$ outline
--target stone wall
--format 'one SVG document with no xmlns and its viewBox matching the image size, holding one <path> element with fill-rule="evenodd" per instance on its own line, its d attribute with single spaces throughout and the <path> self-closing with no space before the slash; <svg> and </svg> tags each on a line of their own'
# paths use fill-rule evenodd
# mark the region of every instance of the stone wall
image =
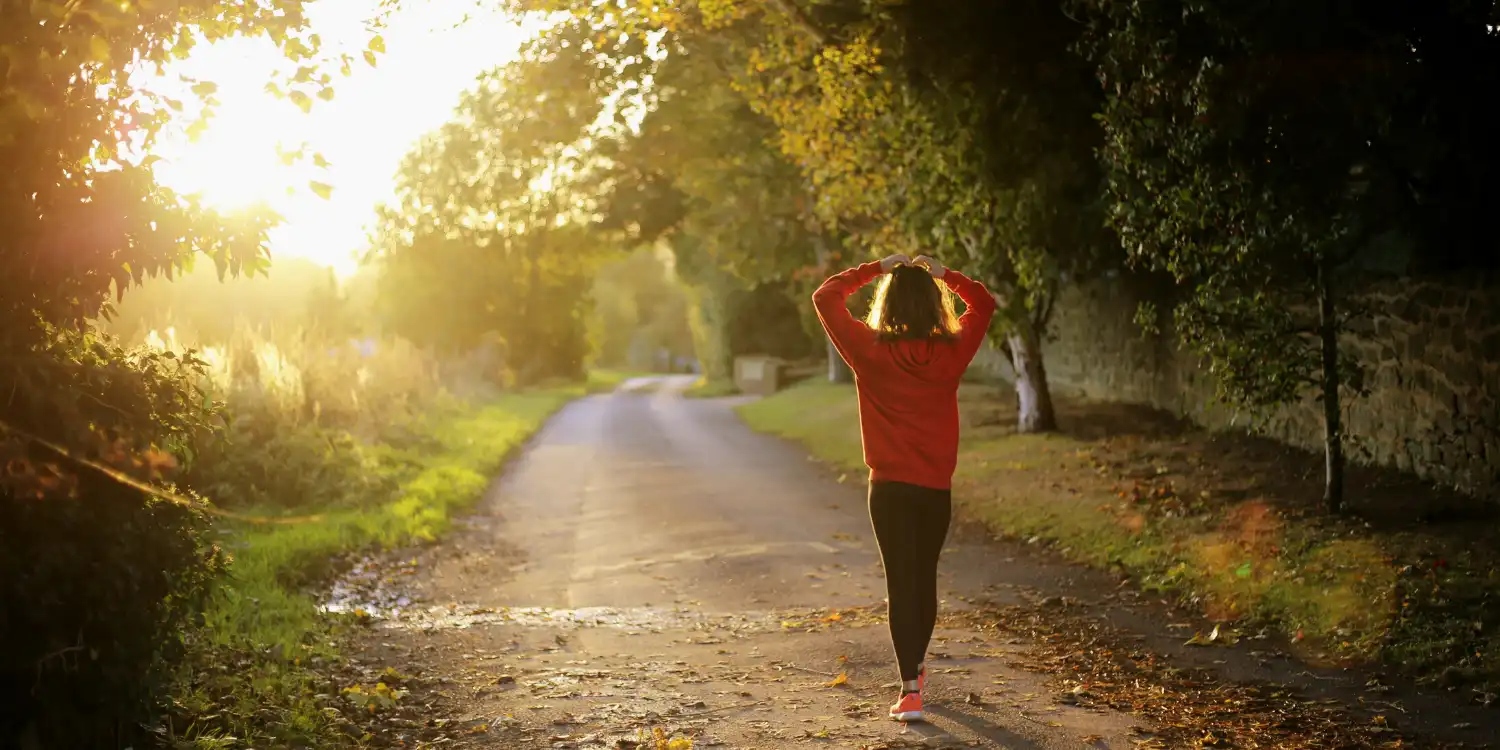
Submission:
<svg viewBox="0 0 1500 750">
<path fill-rule="evenodd" d="M 1373 282 L 1359 292 L 1377 313 L 1349 333 L 1343 343 L 1364 367 L 1368 397 L 1345 400 L 1345 411 L 1352 459 L 1397 467 L 1475 495 L 1500 498 L 1500 283 L 1483 277 Z M 1176 349 L 1171 333 L 1145 338 L 1133 318 L 1141 299 L 1159 299 L 1163 290 L 1138 276 L 1120 275 L 1067 289 L 1060 298 L 1043 355 L 1054 391 L 1091 398 L 1145 404 L 1180 414 L 1213 429 L 1250 425 L 1249 417 L 1215 403 L 1213 381 L 1192 357 Z M 1322 450 L 1321 407 L 1312 400 L 1256 418 L 1255 428 L 1271 437 L 1312 450 Z M 979 363 L 999 376 L 1009 376 L 1008 366 L 993 352 Z"/>
</svg>

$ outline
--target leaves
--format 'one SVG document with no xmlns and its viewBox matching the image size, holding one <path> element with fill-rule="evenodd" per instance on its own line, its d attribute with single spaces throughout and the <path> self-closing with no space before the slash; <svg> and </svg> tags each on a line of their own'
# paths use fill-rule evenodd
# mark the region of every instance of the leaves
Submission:
<svg viewBox="0 0 1500 750">
<path fill-rule="evenodd" d="M 329 184 L 317 181 L 311 181 L 309 184 L 310 189 L 319 197 L 325 200 L 329 200 L 331 198 L 333 187 Z"/>
</svg>

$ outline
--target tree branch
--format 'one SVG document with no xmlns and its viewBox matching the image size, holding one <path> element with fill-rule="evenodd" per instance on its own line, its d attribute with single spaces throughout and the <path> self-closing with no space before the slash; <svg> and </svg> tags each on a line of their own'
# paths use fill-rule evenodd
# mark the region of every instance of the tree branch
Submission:
<svg viewBox="0 0 1500 750">
<path fill-rule="evenodd" d="M 777 8 L 784 14 L 789 17 L 795 27 L 821 46 L 827 46 L 830 42 L 828 35 L 816 26 L 801 8 L 792 0 L 769 0 L 769 4 Z"/>
</svg>

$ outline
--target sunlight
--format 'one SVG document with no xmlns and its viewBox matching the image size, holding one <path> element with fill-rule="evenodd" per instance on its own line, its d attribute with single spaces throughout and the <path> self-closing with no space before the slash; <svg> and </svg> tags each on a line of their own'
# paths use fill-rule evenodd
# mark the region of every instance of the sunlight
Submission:
<svg viewBox="0 0 1500 750">
<path fill-rule="evenodd" d="M 386 51 L 372 70 L 361 58 L 370 34 L 366 22 L 378 13 L 381 0 L 324 0 L 308 7 L 308 16 L 322 39 L 324 52 L 351 54 L 357 61 L 348 77 L 335 74 L 333 100 L 315 102 L 309 113 L 267 91 L 266 81 L 287 64 L 268 40 L 235 39 L 201 47 L 189 58 L 160 76 L 148 75 L 144 85 L 193 103 L 195 99 L 176 78 L 181 74 L 216 82 L 219 111 L 196 140 L 186 137 L 186 121 L 155 149 L 157 178 L 167 187 L 197 196 L 216 209 L 233 211 L 264 203 L 285 219 L 270 235 L 273 257 L 301 256 L 332 267 L 341 277 L 351 274 L 366 243 L 366 231 L 377 203 L 392 197 L 394 176 L 402 157 L 421 135 L 445 122 L 474 77 L 514 58 L 521 43 L 541 27 L 538 21 L 521 22 L 499 14 L 435 0 L 407 2 L 382 31 Z M 327 160 L 322 167 L 307 158 L 287 165 L 280 154 L 305 148 Z M 332 188 L 326 200 L 309 187 L 314 181 Z"/>
</svg>

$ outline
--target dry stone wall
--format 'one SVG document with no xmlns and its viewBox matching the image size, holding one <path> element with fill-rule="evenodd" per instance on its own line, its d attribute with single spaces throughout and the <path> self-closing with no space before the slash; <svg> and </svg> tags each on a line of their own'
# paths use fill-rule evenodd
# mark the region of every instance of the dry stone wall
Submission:
<svg viewBox="0 0 1500 750">
<path fill-rule="evenodd" d="M 1478 277 L 1385 281 L 1367 284 L 1359 293 L 1376 314 L 1350 331 L 1342 343 L 1364 368 L 1368 396 L 1346 401 L 1345 414 L 1355 460 L 1396 467 L 1475 495 L 1500 499 L 1500 282 Z M 1146 338 L 1133 320 L 1139 302 L 1160 293 L 1140 277 L 1121 275 L 1067 288 L 1059 300 L 1044 355 L 1050 381 L 1056 391 L 1089 398 L 1145 404 L 1177 413 L 1213 429 L 1250 426 L 1250 417 L 1215 403 L 1213 382 L 1195 359 L 1176 348 L 1171 332 Z M 1285 442 L 1313 450 L 1321 450 L 1321 407 L 1311 400 L 1255 419 L 1256 430 Z M 1009 377 L 1008 366 L 992 351 L 978 363 L 996 375 Z"/>
</svg>

